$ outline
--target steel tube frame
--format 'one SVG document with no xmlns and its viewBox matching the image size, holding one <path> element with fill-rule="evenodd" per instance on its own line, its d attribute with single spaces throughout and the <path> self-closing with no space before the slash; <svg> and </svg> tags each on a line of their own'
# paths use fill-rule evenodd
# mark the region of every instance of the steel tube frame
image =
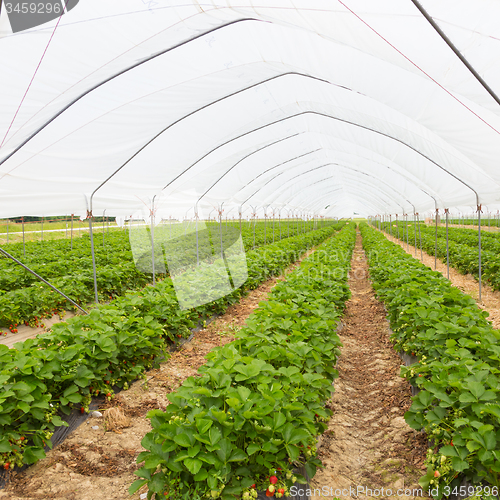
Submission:
<svg viewBox="0 0 500 500">
<path fill-rule="evenodd" d="M 31 269 L 13 256 L 1 248 L 0 249 L 0 253 L 7 257 L 11 259 L 26 270 L 32 274 L 38 279 L 49 286 L 49 287 L 62 296 L 80 310 L 85 314 L 89 313 L 61 291 Z"/>
</svg>

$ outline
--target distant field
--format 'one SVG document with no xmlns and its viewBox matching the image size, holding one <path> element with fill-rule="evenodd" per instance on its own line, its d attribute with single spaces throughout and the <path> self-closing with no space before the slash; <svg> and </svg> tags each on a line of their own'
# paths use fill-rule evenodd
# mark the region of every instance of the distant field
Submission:
<svg viewBox="0 0 500 500">
<path fill-rule="evenodd" d="M 68 238 L 71 238 L 71 220 L 66 222 L 60 221 L 48 222 L 44 220 L 43 227 L 41 222 L 26 222 L 24 225 L 25 241 L 45 241 Z M 0 222 L 0 244 L 15 243 L 23 241 L 23 228 L 22 223 L 7 222 L 4 220 Z M 87 221 L 81 221 L 77 218 L 73 222 L 73 238 L 77 238 L 83 234 L 87 234 L 89 229 Z M 102 232 L 103 223 L 99 221 L 94 223 L 97 232 Z M 114 230 L 118 229 L 115 222 L 109 222 L 109 230 Z M 108 222 L 105 225 L 105 231 L 108 231 Z"/>
</svg>

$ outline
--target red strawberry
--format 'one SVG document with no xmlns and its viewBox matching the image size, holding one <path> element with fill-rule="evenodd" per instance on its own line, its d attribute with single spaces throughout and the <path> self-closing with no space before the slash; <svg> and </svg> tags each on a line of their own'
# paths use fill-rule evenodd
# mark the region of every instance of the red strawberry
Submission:
<svg viewBox="0 0 500 500">
<path fill-rule="evenodd" d="M 271 484 L 276 484 L 278 480 L 279 479 L 275 476 L 271 476 L 269 479 Z"/>
</svg>

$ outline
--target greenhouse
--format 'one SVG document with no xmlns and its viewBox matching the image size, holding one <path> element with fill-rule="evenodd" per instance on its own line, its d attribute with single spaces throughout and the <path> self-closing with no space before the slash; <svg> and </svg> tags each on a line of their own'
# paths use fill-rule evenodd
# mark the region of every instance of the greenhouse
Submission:
<svg viewBox="0 0 500 500">
<path fill-rule="evenodd" d="M 268 0 L 256 1 L 90 0 L 0 0 L 0 495 L 0 499 L 241 499 L 262 498 L 496 499 L 500 488 L 500 167 L 500 3 L 493 1 L 431 0 Z"/>
</svg>

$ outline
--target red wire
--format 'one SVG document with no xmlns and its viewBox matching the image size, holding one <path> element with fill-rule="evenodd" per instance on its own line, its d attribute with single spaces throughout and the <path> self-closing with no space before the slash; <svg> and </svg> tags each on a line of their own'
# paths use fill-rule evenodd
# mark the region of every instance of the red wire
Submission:
<svg viewBox="0 0 500 500">
<path fill-rule="evenodd" d="M 447 89 L 420 67 L 385 38 L 357 14 L 345 4 L 342 0 L 338 0 L 339 3 L 359 20 L 398 53 L 436 84 L 449 95 L 463 106 L 478 118 L 484 123 L 498 134 L 500 134 L 500 131 L 499 131 L 480 116 L 458 98 L 449 91 Z"/>
<path fill-rule="evenodd" d="M 64 0 L 64 6 L 63 13 L 59 17 L 49 40 L 46 46 L 32 77 L 13 118 L 6 132 L 1 144 L 0 143 L 0 148 L 2 147 L 9 133 L 26 97 L 34 80 L 44 58 L 51 42 L 54 36 L 61 19 L 64 14 L 69 0 Z"/>
</svg>

